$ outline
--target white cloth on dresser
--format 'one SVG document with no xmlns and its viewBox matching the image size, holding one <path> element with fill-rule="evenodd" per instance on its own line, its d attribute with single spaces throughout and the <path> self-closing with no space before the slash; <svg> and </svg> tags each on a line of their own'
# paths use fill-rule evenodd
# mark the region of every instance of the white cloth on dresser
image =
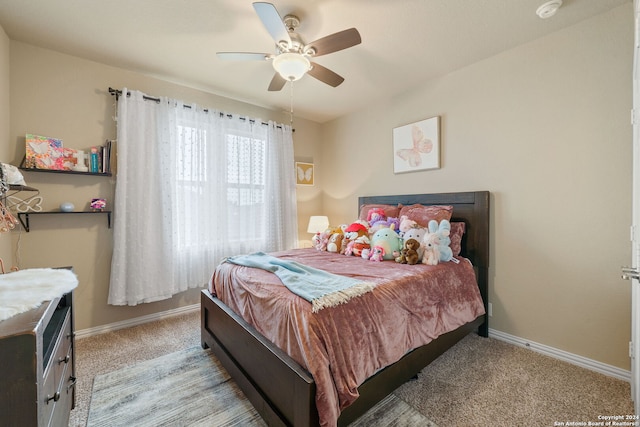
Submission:
<svg viewBox="0 0 640 427">
<path fill-rule="evenodd" d="M 39 306 L 44 302 L 63 295 L 77 287 L 78 283 L 77 276 L 69 269 L 35 268 L 22 270 L 5 274 L 0 274 L 0 322 L 17 314 L 25 312 Z"/>
</svg>

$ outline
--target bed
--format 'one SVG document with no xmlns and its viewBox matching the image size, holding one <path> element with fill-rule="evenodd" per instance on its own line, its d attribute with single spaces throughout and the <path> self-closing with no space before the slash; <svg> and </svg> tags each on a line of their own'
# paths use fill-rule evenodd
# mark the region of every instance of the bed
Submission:
<svg viewBox="0 0 640 427">
<path fill-rule="evenodd" d="M 316 393 L 319 385 L 300 361 L 300 355 L 288 349 L 288 354 L 264 336 L 250 323 L 220 300 L 208 289 L 201 292 L 201 341 L 203 348 L 210 347 L 266 422 L 271 425 L 318 426 L 320 422 L 316 401 Z M 453 205 L 452 222 L 463 222 L 466 229 L 462 240 L 460 256 L 471 260 L 485 314 L 487 310 L 487 299 L 489 256 L 489 191 L 472 192 L 390 196 L 375 196 L 359 197 L 358 210 L 364 205 L 383 204 L 420 205 Z M 475 331 L 482 336 L 488 336 L 488 318 L 483 313 L 450 331 L 440 335 L 426 344 L 407 352 L 395 362 L 376 370 L 357 387 L 358 397 L 341 411 L 337 420 L 337 425 L 348 425 L 468 334 Z M 255 319 L 248 317 L 255 325 Z"/>
</svg>

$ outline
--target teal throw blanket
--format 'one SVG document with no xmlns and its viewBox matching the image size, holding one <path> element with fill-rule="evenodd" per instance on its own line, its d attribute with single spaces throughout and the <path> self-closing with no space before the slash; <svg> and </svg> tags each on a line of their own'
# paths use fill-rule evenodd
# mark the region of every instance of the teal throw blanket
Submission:
<svg viewBox="0 0 640 427">
<path fill-rule="evenodd" d="M 294 261 L 283 260 L 266 254 L 262 252 L 256 252 L 251 254 L 229 257 L 222 261 L 242 266 L 257 268 L 274 273 L 290 291 L 310 302 L 314 313 L 326 307 L 332 307 L 346 302 L 350 299 L 368 292 L 374 288 L 373 284 L 334 274 L 307 266 Z"/>
</svg>

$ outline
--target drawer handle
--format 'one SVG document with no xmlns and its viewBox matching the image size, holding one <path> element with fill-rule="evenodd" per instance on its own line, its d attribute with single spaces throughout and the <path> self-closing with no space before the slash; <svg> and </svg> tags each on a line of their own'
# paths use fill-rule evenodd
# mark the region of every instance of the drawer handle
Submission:
<svg viewBox="0 0 640 427">
<path fill-rule="evenodd" d="M 73 376 L 70 376 L 69 379 L 70 383 L 71 382 L 67 387 L 67 392 L 68 394 L 69 390 L 76 386 L 77 378 Z"/>
<path fill-rule="evenodd" d="M 60 398 L 60 394 L 61 393 L 57 392 L 52 396 L 47 395 L 46 403 L 47 403 L 48 405 L 49 401 L 54 400 L 52 401 L 57 402 Z"/>
<path fill-rule="evenodd" d="M 59 364 L 64 363 L 65 363 L 65 364 L 69 362 L 70 358 L 70 357 L 68 354 L 66 357 L 62 358 L 61 357 L 58 361 Z"/>
</svg>

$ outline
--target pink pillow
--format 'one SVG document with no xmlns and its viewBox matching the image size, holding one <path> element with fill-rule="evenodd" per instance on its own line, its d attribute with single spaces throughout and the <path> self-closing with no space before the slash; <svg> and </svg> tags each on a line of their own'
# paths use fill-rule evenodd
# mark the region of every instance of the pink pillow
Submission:
<svg viewBox="0 0 640 427">
<path fill-rule="evenodd" d="M 400 210 L 402 207 L 402 205 L 398 205 L 376 204 L 366 204 L 361 206 L 360 210 L 359 219 L 362 220 L 367 220 L 367 215 L 370 209 L 376 208 L 380 208 L 385 211 L 385 215 L 389 218 L 398 218 Z"/>
<path fill-rule="evenodd" d="M 462 238 L 466 229 L 466 224 L 463 222 L 451 222 L 451 226 L 450 237 L 451 241 L 450 243 L 450 247 L 454 256 L 458 256 L 461 251 L 461 244 Z"/>
<path fill-rule="evenodd" d="M 400 216 L 406 215 L 409 219 L 414 221 L 422 227 L 428 227 L 429 220 L 435 220 L 438 222 L 442 221 L 443 219 L 450 220 L 452 215 L 453 206 L 447 205 L 425 205 L 416 204 L 409 206 L 403 206 L 400 210 L 399 214 Z"/>
</svg>

